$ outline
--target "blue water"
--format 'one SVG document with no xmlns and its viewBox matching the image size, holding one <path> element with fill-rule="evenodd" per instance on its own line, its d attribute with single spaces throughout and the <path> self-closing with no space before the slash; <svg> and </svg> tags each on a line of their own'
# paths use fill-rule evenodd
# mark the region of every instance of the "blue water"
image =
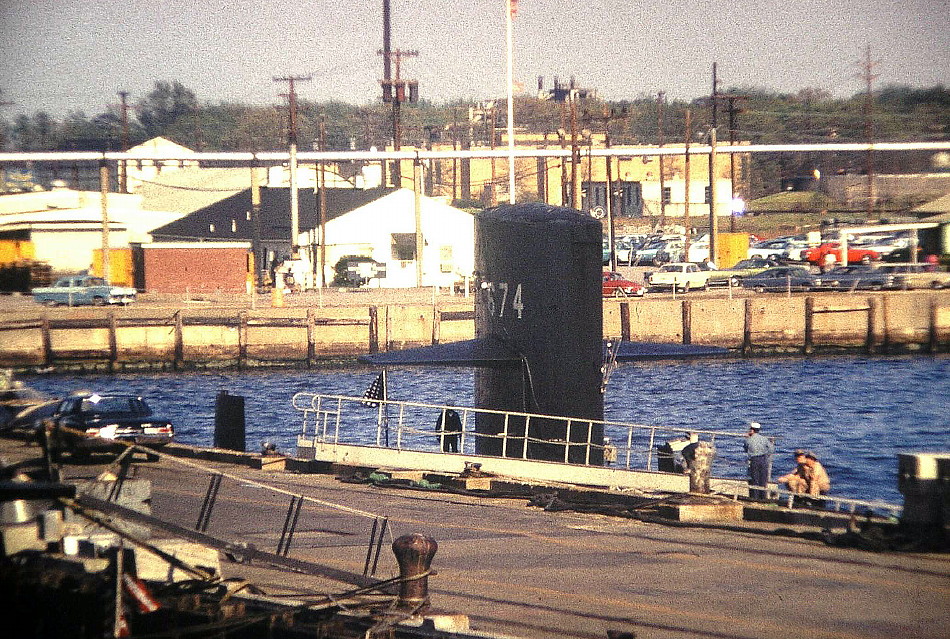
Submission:
<svg viewBox="0 0 950 639">
<path fill-rule="evenodd" d="M 679 429 L 689 428 L 742 432 L 750 421 L 762 422 L 764 434 L 778 437 L 773 477 L 794 467 L 790 452 L 796 448 L 814 449 L 832 477 L 834 494 L 856 498 L 902 502 L 896 483 L 898 451 L 950 451 L 950 357 L 835 357 L 643 363 L 623 365 L 612 374 L 605 398 L 605 419 Z M 58 396 L 77 389 L 130 392 L 145 396 L 155 411 L 172 419 L 182 443 L 210 446 L 213 442 L 215 399 L 220 390 L 245 397 L 248 450 L 257 450 L 262 440 L 274 441 L 282 451 L 294 452 L 301 417 L 291 406 L 291 397 L 298 392 L 361 396 L 378 372 L 365 366 L 324 370 L 274 370 L 241 372 L 145 373 L 111 375 L 41 376 L 25 380 L 33 387 Z M 395 368 L 389 371 L 389 399 L 473 406 L 474 371 L 462 368 Z M 722 475 L 743 476 L 739 464 L 722 469 Z M 720 443 L 726 459 L 738 442 Z M 375 443 L 375 431 L 368 429 L 362 440 Z"/>
</svg>

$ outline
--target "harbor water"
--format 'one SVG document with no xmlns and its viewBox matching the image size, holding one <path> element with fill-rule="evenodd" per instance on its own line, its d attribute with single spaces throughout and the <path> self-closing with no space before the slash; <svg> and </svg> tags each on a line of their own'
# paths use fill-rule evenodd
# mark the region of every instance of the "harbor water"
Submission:
<svg viewBox="0 0 950 639">
<path fill-rule="evenodd" d="M 794 468 L 791 452 L 797 447 L 814 450 L 831 475 L 833 495 L 898 503 L 903 499 L 897 489 L 897 453 L 920 451 L 950 451 L 950 356 L 922 357 L 832 357 L 760 359 L 725 359 L 625 364 L 613 371 L 605 394 L 605 419 L 661 427 L 682 432 L 690 428 L 743 433 L 751 420 L 763 423 L 763 434 L 777 437 L 773 478 Z M 367 366 L 316 370 L 272 370 L 65 376 L 53 375 L 37 376 L 24 380 L 36 389 L 59 397 L 78 389 L 135 393 L 145 397 L 155 412 L 174 421 L 179 442 L 204 446 L 213 445 L 215 400 L 220 390 L 245 397 L 248 450 L 256 451 L 263 440 L 274 442 L 282 452 L 293 454 L 302 419 L 290 400 L 298 392 L 360 396 L 379 372 Z M 474 371 L 469 368 L 397 367 L 389 369 L 389 399 L 473 407 Z M 717 468 L 717 474 L 742 478 L 745 470 L 736 463 Z M 375 424 L 366 423 L 359 439 L 368 445 L 376 442 Z"/>
</svg>

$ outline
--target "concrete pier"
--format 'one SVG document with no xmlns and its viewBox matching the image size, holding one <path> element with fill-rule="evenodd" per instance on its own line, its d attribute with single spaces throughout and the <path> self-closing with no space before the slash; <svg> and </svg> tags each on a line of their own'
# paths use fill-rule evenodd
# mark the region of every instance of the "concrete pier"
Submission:
<svg viewBox="0 0 950 639">
<path fill-rule="evenodd" d="M 636 636 L 650 639 L 797 637 L 829 639 L 869 639 L 879 637 L 943 637 L 950 626 L 950 566 L 945 555 L 918 553 L 875 553 L 824 544 L 819 531 L 828 524 L 842 525 L 842 519 L 814 512 L 812 525 L 748 521 L 698 524 L 656 521 L 532 507 L 524 495 L 480 497 L 473 494 L 342 482 L 342 468 L 335 475 L 264 471 L 237 453 L 205 460 L 164 457 L 155 463 L 134 463 L 134 477 L 152 482 L 151 514 L 190 527 L 198 515 L 212 471 L 224 477 L 207 533 L 271 551 L 278 545 L 290 495 L 304 498 L 289 557 L 324 564 L 342 573 L 360 573 L 364 566 L 374 516 L 386 516 L 393 539 L 415 532 L 438 541 L 428 578 L 430 604 L 441 611 L 467 614 L 472 631 L 525 638 Z M 259 562 L 233 563 L 221 559 L 224 577 L 242 577 L 273 596 L 344 591 L 339 583 L 320 577 L 278 570 Z M 93 481 L 104 469 L 105 458 L 64 467 L 64 477 L 73 482 Z M 40 454 L 39 449 L 16 440 L 0 440 L 0 455 L 10 463 Z M 383 555 L 376 577 L 382 579 L 400 574 L 395 557 Z"/>
</svg>

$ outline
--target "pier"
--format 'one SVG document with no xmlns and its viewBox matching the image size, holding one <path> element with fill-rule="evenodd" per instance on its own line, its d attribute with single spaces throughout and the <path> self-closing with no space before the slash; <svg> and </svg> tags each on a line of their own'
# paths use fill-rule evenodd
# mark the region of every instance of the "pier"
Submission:
<svg viewBox="0 0 950 639">
<path fill-rule="evenodd" d="M 472 636 L 541 638 L 634 636 L 668 639 L 690 636 L 738 639 L 772 636 L 797 636 L 830 639 L 944 635 L 950 616 L 945 604 L 950 593 L 950 571 L 944 556 L 918 552 L 879 553 L 827 544 L 820 536 L 824 526 L 842 533 L 848 517 L 827 513 L 807 524 L 766 521 L 688 523 L 637 515 L 633 495 L 614 493 L 614 516 L 573 508 L 554 508 L 553 494 L 569 503 L 571 491 L 541 484 L 526 492 L 489 493 L 472 490 L 423 489 L 408 482 L 368 483 L 338 466 L 323 473 L 302 472 L 302 466 L 288 457 L 289 470 L 276 470 L 266 456 L 172 446 L 154 463 L 133 462 L 127 479 L 150 483 L 150 515 L 189 528 L 202 528 L 206 537 L 228 540 L 235 562 L 220 554 L 221 576 L 247 580 L 273 599 L 298 602 L 315 594 L 348 590 L 339 580 L 383 579 L 400 574 L 394 557 L 384 548 L 376 567 L 373 563 L 383 518 L 387 523 L 384 546 L 404 534 L 417 531 L 438 541 L 428 581 L 433 616 L 465 618 Z M 91 463 L 63 466 L 65 481 L 107 495 L 113 482 L 102 475 L 111 460 L 97 458 Z M 0 439 L 0 455 L 10 464 L 39 455 L 38 447 Z M 299 567 L 292 574 L 273 555 Z M 207 497 L 217 476 L 213 508 Z M 322 570 L 301 571 L 305 566 L 323 566 Z M 154 544 L 168 533 L 153 533 Z"/>
</svg>

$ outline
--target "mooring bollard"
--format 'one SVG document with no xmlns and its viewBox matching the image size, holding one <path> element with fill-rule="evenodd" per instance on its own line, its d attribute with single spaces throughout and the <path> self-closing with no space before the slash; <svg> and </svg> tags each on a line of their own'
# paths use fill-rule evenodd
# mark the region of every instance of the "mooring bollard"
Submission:
<svg viewBox="0 0 950 639">
<path fill-rule="evenodd" d="M 429 606 L 428 585 L 428 575 L 431 562 L 438 548 L 438 544 L 433 538 L 417 533 L 413 533 L 397 538 L 393 543 L 392 548 L 399 565 L 401 582 L 397 603 L 397 607 L 402 609 L 423 610 Z"/>
<path fill-rule="evenodd" d="M 694 493 L 707 494 L 711 492 L 710 487 L 710 478 L 712 461 L 715 455 L 715 448 L 710 442 L 698 442 L 695 451 L 695 456 L 689 467 L 689 492 Z"/>
</svg>

